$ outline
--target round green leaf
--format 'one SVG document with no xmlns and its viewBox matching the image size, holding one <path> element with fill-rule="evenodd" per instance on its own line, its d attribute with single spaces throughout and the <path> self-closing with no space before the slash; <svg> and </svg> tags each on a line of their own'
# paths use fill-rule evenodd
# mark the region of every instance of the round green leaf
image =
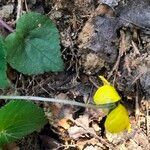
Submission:
<svg viewBox="0 0 150 150">
<path fill-rule="evenodd" d="M 34 103 L 28 101 L 24 101 L 18 100 L 20 101 L 15 101 L 13 100 L 0 109 L 0 145 L 6 144 L 10 142 L 15 141 L 29 134 L 42 128 L 46 122 L 46 121 L 43 110 L 35 105 Z"/>
<path fill-rule="evenodd" d="M 64 67 L 64 64 L 62 58 L 61 58 L 59 33 L 56 27 L 49 18 L 38 13 L 32 12 L 23 15 L 18 21 L 16 27 L 16 32 L 13 33 L 8 36 L 5 41 L 6 43 L 6 48 L 8 55 L 7 54 L 7 59 L 10 65 L 15 69 L 25 74 L 37 74 L 51 71 L 54 72 L 63 71 Z"/>
</svg>

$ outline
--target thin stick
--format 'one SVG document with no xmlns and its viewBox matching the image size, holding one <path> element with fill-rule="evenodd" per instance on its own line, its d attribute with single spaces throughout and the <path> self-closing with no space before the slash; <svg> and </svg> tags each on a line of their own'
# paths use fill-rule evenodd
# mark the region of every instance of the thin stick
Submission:
<svg viewBox="0 0 150 150">
<path fill-rule="evenodd" d="M 125 33 L 122 31 L 120 31 L 121 37 L 120 45 L 119 50 L 119 54 L 117 58 L 117 60 L 111 71 L 108 76 L 107 79 L 111 79 L 109 78 L 113 75 L 114 71 L 117 72 L 118 70 L 121 58 L 126 51 L 127 50 L 125 40 Z"/>
<path fill-rule="evenodd" d="M 136 55 L 140 55 L 140 52 L 135 42 L 133 40 L 131 41 L 133 48 L 133 49 Z"/>
<path fill-rule="evenodd" d="M 137 82 L 136 84 L 136 95 L 135 108 L 135 113 L 136 121 L 138 122 L 140 112 L 139 107 L 139 88 Z"/>
<path fill-rule="evenodd" d="M 87 133 L 91 134 L 91 135 L 99 140 L 105 145 L 108 147 L 110 147 L 112 150 L 114 148 L 114 144 L 110 143 L 109 143 L 105 140 L 96 134 L 94 130 L 90 130 L 90 128 L 85 126 L 81 123 L 79 121 L 72 119 L 74 118 L 69 118 L 72 122 L 76 123 L 76 125 L 81 127 L 82 128 L 86 131 L 87 131 Z"/>
<path fill-rule="evenodd" d="M 97 108 L 95 105 L 91 104 L 86 104 L 70 100 L 57 99 L 51 98 L 38 97 L 32 96 L 0 96 L 0 99 L 8 99 L 23 100 L 28 100 L 39 101 L 48 102 L 59 103 L 67 105 L 73 105 L 83 107 L 93 108 Z"/>
<path fill-rule="evenodd" d="M 0 25 L 7 29 L 8 31 L 13 32 L 14 32 L 13 28 L 12 28 L 8 25 L 0 18 Z"/>
<path fill-rule="evenodd" d="M 95 83 L 91 77 L 89 77 L 89 81 L 97 88 L 99 88 L 99 86 Z"/>
<path fill-rule="evenodd" d="M 128 19 L 127 19 L 120 17 L 120 19 L 128 22 L 135 25 L 136 26 L 150 31 L 150 28 L 149 27 L 145 27 L 137 24 Z"/>
<path fill-rule="evenodd" d="M 17 13 L 16 21 L 17 20 L 20 18 L 20 17 L 22 13 L 22 0 L 18 0 Z"/>
<path fill-rule="evenodd" d="M 27 2 L 28 1 L 24 0 L 26 11 L 27 13 L 29 11 L 28 7 Z"/>
<path fill-rule="evenodd" d="M 146 105 L 146 125 L 147 131 L 147 135 L 150 136 L 150 123 L 149 110 L 149 100 L 147 100 Z M 148 138 L 149 138 L 149 137 L 148 136 Z"/>
<path fill-rule="evenodd" d="M 131 84 L 131 85 L 135 84 L 138 79 L 140 79 L 140 77 L 146 72 L 140 72 L 137 76 L 136 78 L 135 76 L 135 78 Z"/>
</svg>

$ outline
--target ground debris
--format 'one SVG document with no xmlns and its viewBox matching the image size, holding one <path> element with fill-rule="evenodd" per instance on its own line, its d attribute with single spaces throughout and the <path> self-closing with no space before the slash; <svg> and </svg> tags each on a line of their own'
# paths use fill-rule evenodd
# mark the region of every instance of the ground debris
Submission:
<svg viewBox="0 0 150 150">
<path fill-rule="evenodd" d="M 79 38 L 80 48 L 87 49 L 87 48 L 100 54 L 102 59 L 106 60 L 106 62 L 111 64 L 115 62 L 117 55 L 117 42 L 118 38 L 117 33 L 121 27 L 126 26 L 130 26 L 135 25 L 144 29 L 150 29 L 150 1 L 146 0 L 142 1 L 137 0 L 135 1 L 127 0 L 127 2 L 125 3 L 121 3 L 114 8 L 116 9 L 113 9 L 107 5 L 106 4 L 102 4 L 97 7 L 95 11 L 90 18 L 86 23 L 83 29 L 79 35 Z"/>
<path fill-rule="evenodd" d="M 14 7 L 14 5 L 12 4 L 8 4 L 10 5 L 6 5 L 1 8 L 0 13 L 0 17 L 2 18 L 6 18 L 10 17 L 11 13 L 12 14 Z"/>
<path fill-rule="evenodd" d="M 144 29 L 146 29 L 150 30 L 150 2 L 149 0 L 145 0 L 139 1 L 141 0 L 137 0 L 131 1 L 133 0 L 127 0 L 124 4 L 123 0 L 121 4 L 117 6 L 115 10 L 118 15 L 120 19 L 121 22 L 122 20 L 124 25 L 130 24 L 133 24 L 140 27 Z"/>
<path fill-rule="evenodd" d="M 115 43 L 117 39 L 117 35 L 116 31 L 120 26 L 118 23 L 118 19 L 117 19 L 112 15 L 116 15 L 111 11 L 111 8 L 109 8 L 105 5 L 100 5 L 95 11 L 92 18 L 89 19 L 85 25 L 82 31 L 79 35 L 79 43 L 80 43 L 79 47 L 82 48 L 87 48 L 94 51 L 99 53 L 102 59 L 103 59 L 108 63 L 113 63 L 115 60 L 117 56 L 117 50 L 115 44 Z M 106 17 L 105 15 L 106 13 Z M 101 16 L 102 15 L 104 16 Z"/>
<path fill-rule="evenodd" d="M 115 135 L 108 133 L 104 130 L 104 124 L 105 116 L 100 109 L 83 108 L 67 105 L 37 102 L 38 106 L 42 107 L 48 120 L 48 124 L 39 132 L 28 136 L 17 143 L 16 147 L 24 150 L 29 149 L 55 149 L 59 150 L 63 149 L 70 150 L 114 150 L 143 150 L 148 149 L 148 140 L 150 129 L 149 123 L 150 121 L 149 113 L 150 79 L 150 6 L 150 0 L 134 0 L 75 0 L 77 1 L 69 0 L 43 0 L 23 0 L 23 13 L 27 10 L 24 5 L 26 1 L 28 10 L 42 13 L 50 17 L 57 26 L 60 32 L 61 46 L 62 54 L 66 67 L 64 72 L 60 73 L 46 73 L 42 75 L 26 76 L 19 73 L 12 69 L 8 69 L 8 77 L 12 83 L 12 87 L 5 91 L 0 92 L 4 95 L 11 95 L 15 93 L 19 95 L 29 95 L 76 101 L 87 103 L 93 103 L 93 97 L 94 93 L 101 84 L 98 79 L 99 74 L 105 76 L 115 87 L 122 98 L 122 102 L 127 106 L 129 112 L 131 124 L 131 133 L 124 133 Z M 12 1 L 14 7 L 13 12 L 8 11 L 9 15 L 6 19 L 12 21 L 16 19 L 17 7 L 14 6 L 19 3 Z M 2 9 L 3 8 L 10 3 L 3 0 L 0 4 Z M 137 111 L 136 102 L 138 105 L 138 114 Z"/>
</svg>

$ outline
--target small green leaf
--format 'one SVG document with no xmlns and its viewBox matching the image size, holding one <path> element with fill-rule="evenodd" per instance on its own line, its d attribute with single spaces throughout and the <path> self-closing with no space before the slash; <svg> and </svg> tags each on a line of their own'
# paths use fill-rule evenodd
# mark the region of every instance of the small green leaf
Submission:
<svg viewBox="0 0 150 150">
<path fill-rule="evenodd" d="M 59 33 L 56 27 L 49 18 L 38 13 L 32 12 L 23 15 L 18 21 L 16 27 L 16 32 L 9 35 L 6 39 L 6 47 L 8 55 L 7 54 L 7 59 L 10 65 L 15 69 L 25 74 L 37 74 L 51 71 L 54 72 L 63 71 L 64 67 L 64 65 L 63 61 L 61 57 L 60 46 L 60 39 Z"/>
<path fill-rule="evenodd" d="M 7 69 L 6 54 L 4 46 L 3 38 L 0 36 L 0 88 L 4 88 L 8 87 L 9 84 L 6 73 Z"/>
<path fill-rule="evenodd" d="M 46 121 L 43 110 L 35 105 L 34 103 L 27 101 L 20 101 L 22 100 L 15 101 L 13 100 L 7 104 L 0 109 L 0 145 L 6 144 L 10 142 L 15 141 L 29 134 L 42 128 L 46 122 Z"/>
</svg>

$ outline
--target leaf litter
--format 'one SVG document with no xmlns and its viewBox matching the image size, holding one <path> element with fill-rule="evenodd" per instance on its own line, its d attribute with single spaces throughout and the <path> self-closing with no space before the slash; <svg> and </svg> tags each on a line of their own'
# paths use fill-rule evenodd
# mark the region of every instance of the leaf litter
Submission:
<svg viewBox="0 0 150 150">
<path fill-rule="evenodd" d="M 105 4 L 100 4 L 90 18 L 86 23 L 79 35 L 78 39 L 80 44 L 79 47 L 83 49 L 89 49 L 92 51 L 96 52 L 97 56 L 98 56 L 102 59 L 104 63 L 111 65 L 115 63 L 113 70 L 109 73 L 108 78 L 112 76 L 113 71 L 119 68 L 122 62 L 120 62 L 125 55 L 125 64 L 123 72 L 126 74 L 126 68 L 130 74 L 135 74 L 130 76 L 125 80 L 134 80 L 134 78 L 140 74 L 139 79 L 144 73 L 148 81 L 149 77 L 149 56 L 146 51 L 150 50 L 149 49 L 149 45 L 144 52 L 142 49 L 142 43 L 140 43 L 140 37 L 134 37 L 135 35 L 137 36 L 140 31 L 142 32 L 146 30 L 150 30 L 150 2 L 146 0 L 144 1 L 138 1 L 140 0 L 132 1 L 129 0 L 123 3 L 122 0 L 116 7 L 112 8 Z M 144 88 L 148 96 L 149 94 L 149 82 L 140 82 Z M 119 45 L 118 41 L 121 37 L 121 32 L 125 32 L 124 36 L 129 39 L 124 39 L 121 41 L 126 43 Z M 123 53 L 118 56 L 118 46 L 122 49 L 127 49 Z M 146 72 L 142 72 L 140 68 L 144 65 L 147 69 L 148 68 Z M 135 62 L 137 66 L 134 66 L 134 71 L 130 65 L 130 64 Z M 88 54 L 83 54 L 83 58 L 88 56 Z M 131 86 L 131 81 L 129 81 L 128 86 Z M 119 32 L 120 28 L 123 31 Z M 133 49 L 133 52 L 129 49 Z M 123 83 L 118 81 L 117 83 Z M 118 86 L 121 88 L 123 86 Z M 100 69 L 104 67 L 102 66 Z"/>
<path fill-rule="evenodd" d="M 128 106 L 131 122 L 134 127 L 130 135 L 123 133 L 119 135 L 105 134 L 101 135 L 102 127 L 99 123 L 102 120 L 103 114 L 97 110 L 81 110 L 80 108 L 67 106 L 44 104 L 44 109 L 51 126 L 47 128 L 46 127 L 39 133 L 42 147 L 52 147 L 53 143 L 57 143 L 53 148 L 61 149 L 112 149 L 143 149 L 148 146 L 147 129 L 145 129 L 147 120 L 145 116 L 149 108 L 146 100 L 148 99 L 149 91 L 149 44 L 150 40 L 149 35 L 150 20 L 149 9 L 150 5 L 148 0 L 141 1 L 137 0 L 133 1 L 129 0 L 125 1 L 120 0 L 109 0 L 94 2 L 94 0 L 83 1 L 79 0 L 74 3 L 70 1 L 63 0 L 59 1 L 46 2 L 47 10 L 50 10 L 50 6 L 53 6 L 49 15 L 52 16 L 58 27 L 61 33 L 62 49 L 66 65 L 69 69 L 65 73 L 53 74 L 47 74 L 29 77 L 17 75 L 14 76 L 18 81 L 12 80 L 18 93 L 22 95 L 35 95 L 52 97 L 63 96 L 67 99 L 72 99 L 80 101 L 87 101 L 92 102 L 92 95 L 96 89 L 93 85 L 93 83 L 99 84 L 96 77 L 101 74 L 103 74 L 108 77 L 109 76 L 116 61 L 120 57 L 118 65 L 114 70 L 109 80 L 116 86 L 123 98 L 123 102 Z M 134 116 L 135 106 L 136 88 L 134 86 L 138 84 L 139 86 L 138 95 L 140 107 L 140 116 Z M 25 145 L 30 146 L 26 149 L 32 148 L 34 141 L 31 145 L 30 143 L 35 135 L 32 136 L 22 141 L 23 145 L 19 144 L 19 146 L 25 149 Z M 37 4 L 36 0 L 34 5 L 30 3 L 30 9 L 34 8 L 36 10 L 35 4 Z M 60 18 L 52 14 L 57 12 L 61 13 Z M 118 56 L 120 49 L 124 49 L 121 57 Z M 78 72 L 79 77 L 75 84 L 74 80 Z M 109 3 L 97 5 L 102 2 L 109 2 Z M 8 92 L 14 92 L 11 88 Z M 92 77 L 92 82 L 88 79 Z M 73 136 L 78 135 L 77 139 Z M 137 121 L 134 117 L 139 118 Z M 137 11 L 142 14 L 140 16 Z M 101 142 L 101 139 L 106 142 Z"/>
</svg>

